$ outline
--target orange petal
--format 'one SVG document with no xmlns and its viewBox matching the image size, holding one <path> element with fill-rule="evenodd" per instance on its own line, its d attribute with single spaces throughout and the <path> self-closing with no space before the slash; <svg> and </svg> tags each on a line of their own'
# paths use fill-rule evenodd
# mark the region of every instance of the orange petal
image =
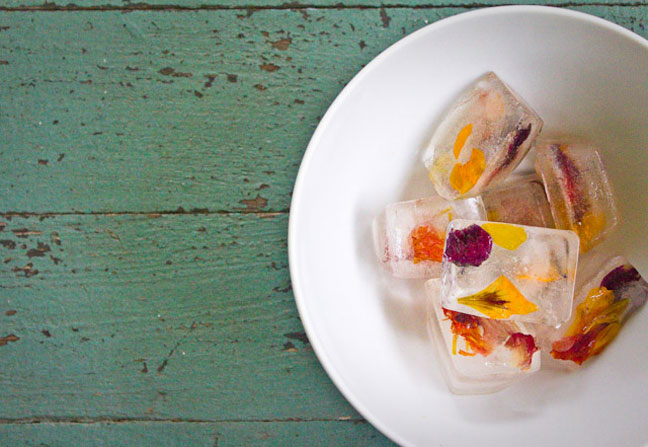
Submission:
<svg viewBox="0 0 648 447">
<path fill-rule="evenodd" d="M 425 260 L 440 262 L 442 261 L 444 246 L 445 235 L 442 231 L 441 234 L 437 233 L 434 229 L 428 226 L 423 225 L 417 227 L 411 232 L 410 237 L 414 253 L 413 262 L 415 264 Z"/>
<path fill-rule="evenodd" d="M 460 131 L 455 141 L 453 151 L 455 159 L 458 159 L 462 149 L 466 142 L 467 138 L 471 135 L 472 131 L 472 124 L 468 124 L 463 128 Z"/>
<path fill-rule="evenodd" d="M 581 252 L 584 253 L 594 246 L 593 240 L 605 229 L 606 223 L 606 216 L 601 213 L 586 212 L 573 229 L 577 232 L 581 242 Z"/>
<path fill-rule="evenodd" d="M 483 290 L 475 294 L 457 299 L 458 303 L 471 307 L 492 319 L 506 319 L 513 315 L 520 315 L 532 313 L 538 310 L 538 306 L 527 300 L 507 277 L 502 275 Z"/>
<path fill-rule="evenodd" d="M 451 187 L 463 194 L 469 191 L 478 181 L 485 169 L 486 165 L 484 153 L 478 149 L 473 149 L 469 161 L 463 165 L 458 163 L 452 169 L 449 180 Z"/>
</svg>

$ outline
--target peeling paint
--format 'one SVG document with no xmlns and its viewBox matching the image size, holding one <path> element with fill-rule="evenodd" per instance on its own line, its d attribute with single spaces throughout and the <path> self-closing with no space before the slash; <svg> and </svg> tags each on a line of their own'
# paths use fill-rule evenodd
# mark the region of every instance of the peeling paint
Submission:
<svg viewBox="0 0 648 447">
<path fill-rule="evenodd" d="M 13 267 L 11 271 L 17 274 L 16 276 L 20 276 L 20 273 L 23 273 L 23 277 L 24 277 L 28 278 L 36 275 L 40 272 L 38 270 L 33 268 L 33 263 L 29 263 L 22 267 Z"/>
<path fill-rule="evenodd" d="M 272 63 L 264 63 L 259 66 L 260 68 L 261 69 L 268 72 L 274 72 L 280 69 L 280 67 Z"/>
<path fill-rule="evenodd" d="M 1 245 L 6 248 L 12 250 L 10 249 L 15 249 L 16 245 L 16 244 L 14 241 L 10 240 L 0 240 L 0 245 Z"/>
<path fill-rule="evenodd" d="M 278 40 L 274 42 L 270 42 L 271 46 L 276 49 L 282 51 L 283 51 L 287 50 L 292 42 L 292 40 L 289 36 L 288 38 L 283 38 Z"/>
<path fill-rule="evenodd" d="M 0 346 L 4 346 L 11 342 L 16 342 L 21 339 L 20 338 L 14 334 L 10 334 L 5 337 L 0 337 Z"/>
<path fill-rule="evenodd" d="M 258 212 L 262 210 L 267 207 L 268 200 L 264 198 L 257 194 L 256 198 L 247 200 L 239 200 L 239 204 L 240 203 L 246 206 L 245 211 L 254 212 Z"/>
<path fill-rule="evenodd" d="M 180 77 L 189 78 L 193 76 L 192 73 L 184 72 L 180 72 L 174 71 L 176 70 L 171 67 L 165 67 L 161 69 L 157 72 L 165 76 Z"/>
<path fill-rule="evenodd" d="M 380 9 L 380 17 L 382 22 L 382 26 L 385 28 L 388 28 L 390 24 L 391 20 L 391 17 L 388 16 L 384 7 Z"/>
<path fill-rule="evenodd" d="M 41 231 L 31 230 L 30 230 L 26 228 L 22 228 L 20 229 L 16 229 L 11 231 L 16 235 L 16 237 L 22 238 L 26 238 L 31 235 L 41 235 L 42 233 Z"/>
<path fill-rule="evenodd" d="M 28 250 L 26 254 L 29 258 L 36 257 L 44 257 L 45 253 L 46 253 L 51 251 L 50 246 L 44 243 L 38 242 L 37 244 L 37 248 L 35 248 Z"/>
</svg>

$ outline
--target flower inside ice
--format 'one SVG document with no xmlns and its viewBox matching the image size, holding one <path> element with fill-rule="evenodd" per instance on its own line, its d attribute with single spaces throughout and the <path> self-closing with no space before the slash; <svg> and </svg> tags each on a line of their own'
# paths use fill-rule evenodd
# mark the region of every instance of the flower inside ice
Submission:
<svg viewBox="0 0 648 447">
<path fill-rule="evenodd" d="M 474 224 L 463 229 L 450 231 L 447 237 L 444 256 L 451 262 L 460 266 L 480 266 L 490 255 L 492 247 L 492 239 L 488 232 L 478 225 Z"/>
<path fill-rule="evenodd" d="M 443 254 L 444 240 L 444 233 L 440 234 L 428 225 L 423 225 L 415 228 L 410 235 L 413 252 L 413 261 L 415 264 L 425 260 L 441 262 Z"/>
<path fill-rule="evenodd" d="M 452 355 L 472 356 L 479 355 L 487 357 L 501 344 L 512 352 L 514 365 L 523 371 L 527 371 L 531 366 L 533 354 L 538 350 L 533 336 L 521 333 L 515 323 L 503 321 L 496 321 L 453 311 L 443 308 L 443 315 L 451 321 L 451 331 L 453 335 Z M 457 338 L 462 338 L 465 343 L 466 350 L 457 349 Z"/>
<path fill-rule="evenodd" d="M 581 364 L 590 357 L 599 353 L 612 341 L 621 329 L 621 317 L 628 305 L 629 299 L 624 299 L 616 302 L 614 292 L 604 287 L 591 289 L 586 299 L 575 308 L 575 315 L 572 323 L 561 339 L 553 342 L 551 354 L 554 358 L 573 361 L 577 364 Z"/>
<path fill-rule="evenodd" d="M 502 275 L 480 292 L 464 297 L 457 299 L 457 303 L 471 307 L 492 319 L 506 319 L 515 314 L 521 315 L 531 313 L 538 310 L 538 306 L 526 299 L 515 286 L 506 276 Z"/>
</svg>

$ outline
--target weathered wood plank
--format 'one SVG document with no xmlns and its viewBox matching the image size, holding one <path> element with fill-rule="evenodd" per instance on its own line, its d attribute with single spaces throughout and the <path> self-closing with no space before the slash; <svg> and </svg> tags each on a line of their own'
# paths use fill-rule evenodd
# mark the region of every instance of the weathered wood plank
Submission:
<svg viewBox="0 0 648 447">
<path fill-rule="evenodd" d="M 348 446 L 389 446 L 394 445 L 366 422 L 359 423 L 355 421 L 324 421 L 294 422 L 237 422 L 203 423 L 161 422 L 69 424 L 12 424 L 0 425 L 0 437 L 6 446 L 43 447 L 62 447 L 88 445 L 95 447 L 122 446 L 140 446 L 171 447 L 184 446 L 207 447 L 274 446 L 296 446 L 327 447 L 335 445 Z"/>
<path fill-rule="evenodd" d="M 341 417 L 359 417 L 332 385 L 319 364 L 302 329 L 293 300 L 286 258 L 287 214 L 270 217 L 251 215 L 172 215 L 60 216 L 52 218 L 0 218 L 0 337 L 0 419 L 44 418 L 169 418 L 211 420 L 271 420 L 295 418 L 336 420 Z"/>
<path fill-rule="evenodd" d="M 250 10 L 270 8 L 291 9 L 314 9 L 325 8 L 329 9 L 346 8 L 381 8 L 387 10 L 397 8 L 405 8 L 409 7 L 427 9 L 458 6 L 469 8 L 507 4 L 499 0 L 482 0 L 478 2 L 471 2 L 467 0 L 397 0 L 388 2 L 381 0 L 298 0 L 288 2 L 284 0 L 148 0 L 144 2 L 124 2 L 120 0 L 59 0 L 51 2 L 40 0 L 6 0 L 3 4 L 6 8 L 46 10 L 76 10 L 84 8 L 107 10 L 115 9 L 132 10 L 147 10 L 164 8 L 173 10 L 196 9 L 246 9 Z M 601 2 L 594 0 L 581 0 L 577 4 L 625 4 L 629 3 L 622 0 L 608 0 Z M 563 0 L 549 0 L 542 3 L 546 5 L 562 5 L 567 6 L 576 3 Z M 516 4 L 538 4 L 530 0 L 520 0 Z M 646 4 L 643 0 L 632 4 Z"/>
<path fill-rule="evenodd" d="M 420 9 L 390 8 L 387 19 L 379 9 L 308 10 L 261 10 L 248 16 L 240 11 L 155 12 L 108 12 L 0 13 L 0 48 L 2 52 L 0 103 L 0 191 L 0 211 L 66 212 L 81 211 L 151 211 L 202 208 L 212 210 L 286 210 L 301 157 L 318 120 L 345 83 L 376 54 L 402 36 L 433 21 L 461 12 L 463 8 Z M 645 36 L 646 7 L 578 7 L 582 10 L 619 22 Z"/>
<path fill-rule="evenodd" d="M 408 31 L 424 25 L 424 18 L 417 11 L 403 10 L 385 29 L 378 10 L 297 12 L 282 10 L 258 12 L 249 17 L 239 11 L 208 11 L 175 13 L 139 12 L 7 13 L 0 15 L 3 29 L 0 44 L 6 64 L 0 66 L 2 132 L 0 136 L 0 190 L 7 192 L 0 203 L 0 210 L 37 211 L 146 211 L 201 208 L 213 210 L 286 210 L 289 204 L 292 185 L 306 145 L 320 117 L 346 81 L 378 52 Z M 423 14 L 431 21 L 459 11 L 446 9 Z"/>
</svg>

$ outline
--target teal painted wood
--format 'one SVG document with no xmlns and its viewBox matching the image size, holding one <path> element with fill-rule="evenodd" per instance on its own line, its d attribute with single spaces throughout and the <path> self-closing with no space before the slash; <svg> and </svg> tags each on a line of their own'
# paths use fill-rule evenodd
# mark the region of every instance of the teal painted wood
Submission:
<svg viewBox="0 0 648 447">
<path fill-rule="evenodd" d="M 465 0 L 396 0 L 392 1 L 374 0 L 299 0 L 287 2 L 283 0 L 149 0 L 145 2 L 124 2 L 120 0 L 60 0 L 52 2 L 45 2 L 41 0 L 8 0 L 3 3 L 4 7 L 46 10 L 58 9 L 63 10 L 86 8 L 93 8 L 105 10 L 114 9 L 159 9 L 163 8 L 176 10 L 189 9 L 240 9 L 279 8 L 285 9 L 328 8 L 350 7 L 359 8 L 363 7 L 388 9 L 413 7 L 420 8 L 436 8 L 457 6 L 471 8 L 478 6 L 490 6 L 507 4 L 497 0 L 482 0 L 478 2 L 472 2 Z M 540 3 L 547 5 L 567 6 L 575 3 L 562 0 L 549 0 Z M 606 0 L 603 5 L 628 4 L 622 0 Z M 595 0 L 583 0 L 578 4 L 602 4 Z M 523 0 L 515 3 L 520 4 L 537 4 L 540 2 L 529 0 Z M 646 4 L 644 0 L 633 4 L 638 5 Z"/>
<path fill-rule="evenodd" d="M 11 218 L 0 234 L 0 341 L 0 419 L 45 418 L 171 418 L 209 420 L 269 420 L 297 418 L 335 420 L 341 417 L 359 417 L 338 394 L 319 364 L 305 336 L 294 305 L 286 259 L 287 214 L 275 216 L 235 215 L 177 215 L 59 216 L 51 218 Z"/>
<path fill-rule="evenodd" d="M 384 22 L 378 9 L 315 10 L 311 11 L 265 10 L 241 18 L 238 11 L 160 12 L 112 12 L 0 13 L 2 56 L 0 102 L 0 190 L 7 192 L 0 199 L 0 211 L 61 212 L 155 211 L 185 209 L 282 211 L 289 207 L 292 186 L 305 148 L 322 114 L 347 81 L 379 52 L 408 33 L 438 19 L 464 11 L 458 7 L 427 10 L 390 9 L 389 20 Z M 623 24 L 645 36 L 646 7 L 578 7 Z"/>
<path fill-rule="evenodd" d="M 386 29 L 377 10 L 295 12 L 287 10 L 259 12 L 240 19 L 238 11 L 209 11 L 172 13 L 140 12 L 4 13 L 0 22 L 9 28 L 2 31 L 5 65 L 0 66 L 3 131 L 0 135 L 0 190 L 10 192 L 0 200 L 0 210 L 48 212 L 86 211 L 150 211 L 203 208 L 213 211 L 246 209 L 275 211 L 288 209 L 294 178 L 311 135 L 328 106 L 346 82 L 377 53 L 406 33 L 425 24 L 424 20 L 434 20 L 459 12 L 456 8 L 437 11 L 399 10 Z"/>
<path fill-rule="evenodd" d="M 394 445 L 379 434 L 367 422 L 347 421 L 315 421 L 306 423 L 297 421 L 280 422 L 167 423 L 159 422 L 72 424 L 17 424 L 0 425 L 0 439 L 4 440 L 6 446 L 41 447 L 64 447 L 86 445 L 97 447 L 147 446 L 164 447 L 189 446 L 195 447 L 290 446 L 327 447 L 337 445 L 343 446 L 372 447 L 389 446 Z"/>
</svg>

